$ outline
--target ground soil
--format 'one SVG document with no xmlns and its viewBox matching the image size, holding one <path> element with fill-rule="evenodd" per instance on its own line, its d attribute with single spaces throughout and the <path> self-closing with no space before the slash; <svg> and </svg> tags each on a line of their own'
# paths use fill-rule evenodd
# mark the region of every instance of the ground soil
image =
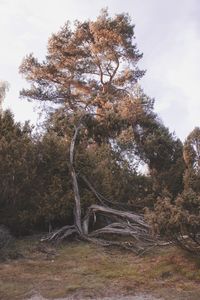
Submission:
<svg viewBox="0 0 200 300">
<path fill-rule="evenodd" d="M 169 246 L 162 248 L 155 248 L 141 257 L 129 252 L 116 249 L 106 249 L 90 244 L 79 242 L 71 242 L 64 245 L 56 246 L 40 243 L 38 238 L 26 238 L 28 239 L 18 240 L 10 255 L 7 255 L 6 259 L 0 263 L 0 300 L 20 300 L 24 299 L 39 300 L 49 299 L 76 300 L 96 299 L 107 300 L 155 300 L 159 299 L 168 300 L 200 300 L 200 260 L 191 256 L 175 247 Z"/>
<path fill-rule="evenodd" d="M 163 300 L 160 298 L 156 298 L 152 296 L 145 294 L 138 294 L 140 295 L 130 296 L 123 296 L 117 297 L 119 296 L 109 297 L 91 299 L 90 297 L 90 300 Z M 46 299 L 40 296 L 40 295 L 36 295 L 29 299 L 32 300 L 46 300 Z M 56 299 L 57 300 L 72 300 L 75 298 L 71 297 L 66 297 L 68 298 L 64 298 Z M 83 298 L 82 300 L 84 300 Z"/>
</svg>

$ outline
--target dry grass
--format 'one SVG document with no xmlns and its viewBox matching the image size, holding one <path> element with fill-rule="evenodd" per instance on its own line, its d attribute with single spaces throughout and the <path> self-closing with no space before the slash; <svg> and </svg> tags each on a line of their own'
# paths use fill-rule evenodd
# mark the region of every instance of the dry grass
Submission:
<svg viewBox="0 0 200 300">
<path fill-rule="evenodd" d="M 17 249 L 23 254 L 23 258 L 17 260 L 7 261 L 0 264 L 0 300 L 9 300 L 26 299 L 36 292 L 50 299 L 62 297 L 69 295 L 78 295 L 82 297 L 106 296 L 118 294 L 134 294 L 135 292 L 146 291 L 165 297 L 165 299 L 173 299 L 200 299 L 200 261 L 194 259 L 174 247 L 156 250 L 152 253 L 143 257 L 138 257 L 131 253 L 119 251 L 115 249 L 109 250 L 97 247 L 93 245 L 84 243 L 73 243 L 55 248 L 48 245 L 41 245 L 37 240 L 30 239 L 17 241 Z M 184 298 L 186 295 L 191 295 L 187 298 Z"/>
</svg>

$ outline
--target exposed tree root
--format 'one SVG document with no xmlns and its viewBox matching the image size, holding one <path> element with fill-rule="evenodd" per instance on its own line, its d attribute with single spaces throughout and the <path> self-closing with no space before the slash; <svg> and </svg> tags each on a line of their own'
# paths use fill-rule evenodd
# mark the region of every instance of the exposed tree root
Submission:
<svg viewBox="0 0 200 300">
<path fill-rule="evenodd" d="M 82 235 L 75 225 L 69 226 L 65 226 L 58 230 L 47 235 L 42 241 L 51 241 L 60 242 L 68 238 L 73 237 L 78 237 L 79 239 L 94 243 L 98 245 L 107 247 L 110 246 L 115 246 L 130 250 L 137 254 L 145 251 L 149 248 L 156 244 L 156 240 L 151 236 L 148 225 L 144 220 L 142 216 L 134 213 L 121 211 L 101 206 L 96 205 L 92 205 L 88 210 L 83 220 L 81 225 L 82 229 Z M 96 218 L 96 214 L 102 214 L 107 217 L 108 220 L 110 220 L 110 224 L 98 229 L 94 230 L 89 227 L 90 222 L 94 224 Z"/>
<path fill-rule="evenodd" d="M 177 236 L 175 236 L 174 240 L 176 244 L 177 244 L 183 249 L 195 255 L 199 256 L 200 250 L 200 234 L 193 235 L 189 234 L 180 234 Z"/>
<path fill-rule="evenodd" d="M 44 241 L 61 241 L 70 237 L 78 233 L 78 232 L 77 228 L 73 225 L 72 226 L 68 225 L 67 225 L 49 234 L 45 237 L 41 239 L 42 243 Z"/>
</svg>

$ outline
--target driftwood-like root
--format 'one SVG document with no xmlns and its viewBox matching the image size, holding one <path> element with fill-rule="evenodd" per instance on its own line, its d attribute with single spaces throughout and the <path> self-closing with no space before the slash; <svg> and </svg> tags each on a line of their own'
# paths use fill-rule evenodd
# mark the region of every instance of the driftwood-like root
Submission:
<svg viewBox="0 0 200 300">
<path fill-rule="evenodd" d="M 72 226 L 68 225 L 67 225 L 49 234 L 45 237 L 41 239 L 41 242 L 46 241 L 52 242 L 51 241 L 59 242 L 63 240 L 78 234 L 78 232 L 77 228 L 73 225 Z"/>
<path fill-rule="evenodd" d="M 93 205 L 88 208 L 88 210 L 81 224 L 82 228 L 82 235 L 75 225 L 69 226 L 65 226 L 60 229 L 53 232 L 46 237 L 41 240 L 44 241 L 53 241 L 60 242 L 65 239 L 72 237 L 78 237 L 79 239 L 94 243 L 98 245 L 106 247 L 111 246 L 119 247 L 130 250 L 137 254 L 139 253 L 146 252 L 148 248 L 150 248 L 156 244 L 155 239 L 151 236 L 148 224 L 147 225 L 142 215 L 139 215 L 134 213 L 121 211 L 97 205 Z M 96 214 L 100 214 L 106 216 L 107 219 L 110 220 L 110 224 L 98 229 L 94 230 L 89 228 L 89 224 L 94 222 L 96 218 Z"/>
</svg>

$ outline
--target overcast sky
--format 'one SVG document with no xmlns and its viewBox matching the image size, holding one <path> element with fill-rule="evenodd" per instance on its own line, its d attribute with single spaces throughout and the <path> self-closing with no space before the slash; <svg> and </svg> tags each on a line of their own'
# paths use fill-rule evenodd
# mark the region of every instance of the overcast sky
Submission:
<svg viewBox="0 0 200 300">
<path fill-rule="evenodd" d="M 56 32 L 68 20 L 76 20 L 95 19 L 98 15 L 101 8 L 108 7 L 110 14 L 128 12 L 132 18 L 135 28 L 136 42 L 140 51 L 144 54 L 140 67 L 147 70 L 145 77 L 140 82 L 147 95 L 155 98 L 155 109 L 165 124 L 183 140 L 195 126 L 200 126 L 200 103 L 199 98 L 200 76 L 200 0 L 194 0 L 92 0 L 20 0 L 0 0 L 0 79 L 10 82 L 10 90 L 6 98 L 4 107 L 9 107 L 14 113 L 17 120 L 23 121 L 29 119 L 36 123 L 38 116 L 33 110 L 33 105 L 23 100 L 19 100 L 19 92 L 26 84 L 18 73 L 18 68 L 24 56 L 32 52 L 39 58 L 44 58 L 48 39 L 52 32 Z"/>
</svg>

